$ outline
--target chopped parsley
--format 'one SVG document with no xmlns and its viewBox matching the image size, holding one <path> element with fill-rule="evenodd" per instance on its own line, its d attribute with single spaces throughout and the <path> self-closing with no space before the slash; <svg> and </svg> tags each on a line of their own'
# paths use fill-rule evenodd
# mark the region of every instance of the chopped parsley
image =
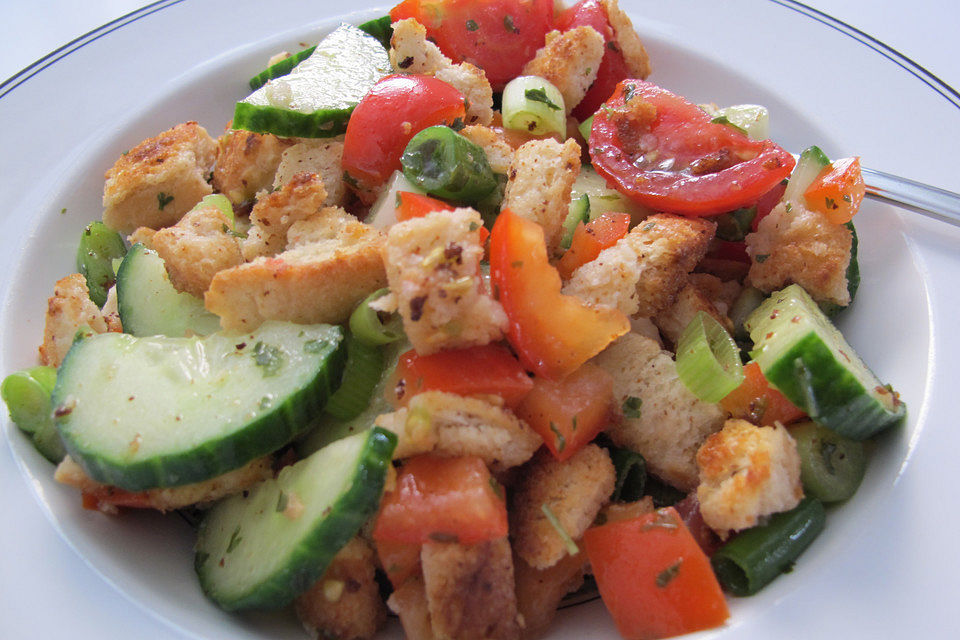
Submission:
<svg viewBox="0 0 960 640">
<path fill-rule="evenodd" d="M 174 196 L 161 192 L 157 194 L 159 209 L 162 210 L 171 202 L 174 200 Z"/>
<path fill-rule="evenodd" d="M 239 545 L 242 540 L 242 536 L 240 534 L 240 526 L 238 525 L 231 536 L 227 546 L 226 553 L 230 553 Z"/>
<path fill-rule="evenodd" d="M 664 588 L 670 584 L 678 575 L 682 562 L 682 557 L 674 563 L 659 573 L 656 578 L 656 583 L 659 588 Z"/>
<path fill-rule="evenodd" d="M 466 22 L 466 29 L 471 32 L 476 31 L 480 28 L 477 22 L 472 19 L 468 19 Z"/>
<path fill-rule="evenodd" d="M 621 409 L 624 416 L 625 417 L 633 419 L 637 419 L 641 417 L 641 413 L 642 399 L 635 396 L 629 396 L 623 401 Z"/>
<path fill-rule="evenodd" d="M 827 208 L 833 210 L 838 208 L 838 206 L 833 198 L 827 197 L 825 197 L 825 203 Z"/>
<path fill-rule="evenodd" d="M 755 261 L 758 263 L 762 263 L 766 261 L 770 256 L 769 254 L 762 254 L 755 256 Z"/>
<path fill-rule="evenodd" d="M 556 435 L 556 441 L 557 453 L 561 452 L 565 449 L 566 443 L 565 438 L 559 430 L 554 422 L 550 421 L 549 427 L 552 432 Z"/>
<path fill-rule="evenodd" d="M 266 344 L 259 340 L 254 347 L 253 357 L 257 366 L 262 367 L 264 377 L 269 376 L 276 375 L 283 366 L 283 353 L 278 347 Z"/>
<path fill-rule="evenodd" d="M 525 92 L 525 98 L 531 101 L 543 103 L 549 108 L 553 110 L 559 110 L 562 108 L 554 103 L 547 95 L 544 87 L 540 87 L 535 89 L 527 89 Z"/>
<path fill-rule="evenodd" d="M 227 234 L 235 238 L 242 239 L 247 239 L 247 234 L 232 229 L 227 225 L 223 223 L 222 228 L 223 233 Z"/>
<path fill-rule="evenodd" d="M 504 16 L 503 23 L 506 30 L 516 34 L 519 33 L 519 29 L 514 24 L 512 16 L 508 14 Z"/>
</svg>

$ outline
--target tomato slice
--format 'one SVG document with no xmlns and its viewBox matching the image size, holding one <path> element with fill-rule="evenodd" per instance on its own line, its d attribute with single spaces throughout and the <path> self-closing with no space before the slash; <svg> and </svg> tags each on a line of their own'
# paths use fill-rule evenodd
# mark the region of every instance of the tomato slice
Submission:
<svg viewBox="0 0 960 640">
<path fill-rule="evenodd" d="M 444 54 L 455 62 L 467 61 L 483 69 L 494 91 L 501 90 L 508 81 L 522 74 L 523 67 L 545 43 L 545 35 L 553 28 L 554 14 L 554 0 L 405 0 L 389 11 L 393 22 L 407 18 L 414 18 L 426 28 L 428 38 L 435 42 Z"/>
<path fill-rule="evenodd" d="M 542 377 L 561 379 L 570 374 L 616 339 L 630 330 L 630 324 L 626 316 L 617 309 L 591 307 L 574 296 L 561 294 L 562 283 L 558 272 L 548 261 L 543 230 L 537 223 L 520 217 L 507 208 L 498 215 L 491 234 L 490 251 L 491 277 L 509 321 L 507 336 L 524 366 Z"/>
<path fill-rule="evenodd" d="M 543 378 L 535 378 L 532 390 L 516 410 L 517 415 L 542 437 L 549 450 L 560 461 L 568 459 L 594 438 L 609 422 L 611 405 L 613 401 L 613 380 L 607 372 L 587 362 L 566 378 L 556 381 Z"/>
<path fill-rule="evenodd" d="M 410 192 L 398 191 L 397 197 L 396 217 L 398 222 L 405 221 L 414 218 L 422 217 L 434 211 L 453 211 L 455 207 L 435 198 L 417 193 Z"/>
<path fill-rule="evenodd" d="M 771 141 L 755 141 L 730 126 L 712 123 L 709 115 L 687 100 L 649 82 L 631 79 L 622 81 L 613 95 L 595 115 L 588 148 L 594 168 L 621 192 L 652 209 L 692 216 L 715 215 L 753 204 L 790 174 L 795 162 L 791 155 Z"/>
<path fill-rule="evenodd" d="M 614 522 L 588 529 L 582 539 L 602 598 L 622 636 L 629 640 L 646 640 L 667 637 L 720 626 L 730 615 L 721 589 L 707 558 L 674 509 L 668 507 L 633 519 Z"/>
<path fill-rule="evenodd" d="M 390 75 L 383 78 L 364 96 L 351 115 L 345 135 L 342 162 L 348 184 L 363 198 L 370 190 L 385 182 L 394 171 L 401 168 L 400 157 L 411 138 L 424 128 L 435 125 L 448 125 L 465 117 L 465 97 L 451 85 L 432 77 L 412 75 Z"/>
<path fill-rule="evenodd" d="M 859 209 L 865 195 L 865 184 L 862 176 L 859 158 L 854 157 L 835 161 L 820 174 L 808 188 L 804 195 L 808 207 L 825 214 L 833 224 L 844 224 L 850 221 Z"/>
<path fill-rule="evenodd" d="M 422 545 L 416 544 L 378 540 L 375 545 L 383 569 L 394 588 L 399 587 L 408 578 L 418 572 L 420 568 L 420 556 Z"/>
<path fill-rule="evenodd" d="M 562 256 L 557 266 L 559 273 L 563 279 L 569 279 L 575 270 L 581 266 L 597 258 L 602 250 L 614 245 L 627 234 L 631 218 L 629 214 L 607 212 L 585 225 L 579 224 L 575 230 L 570 247 Z"/>
<path fill-rule="evenodd" d="M 506 536 L 508 531 L 506 507 L 502 488 L 491 475 L 481 459 L 473 456 L 445 458 L 427 454 L 411 458 L 405 462 L 398 476 L 395 490 L 384 494 L 373 532 L 374 541 L 413 544 L 421 544 L 432 541 L 454 541 L 464 544 L 473 544 Z"/>
<path fill-rule="evenodd" d="M 461 349 L 441 351 L 427 356 L 420 356 L 413 349 L 400 356 L 396 373 L 397 383 L 394 389 L 402 389 L 402 397 L 397 398 L 397 404 L 405 404 L 408 399 L 420 392 L 434 390 L 465 395 L 500 395 L 508 406 L 516 406 L 530 392 L 534 384 L 519 362 L 506 347 L 498 344 L 490 344 Z"/>
<path fill-rule="evenodd" d="M 583 121 L 595 112 L 614 92 L 618 83 L 632 75 L 621 51 L 616 47 L 614 31 L 610 24 L 606 11 L 598 0 L 584 0 L 563 11 L 557 18 L 557 28 L 563 32 L 580 26 L 591 26 L 604 37 L 606 47 L 598 69 L 596 78 L 583 98 L 572 111 L 572 115 L 579 121 Z"/>
<path fill-rule="evenodd" d="M 770 386 L 756 362 L 751 362 L 743 366 L 744 380 L 740 385 L 720 401 L 720 406 L 734 418 L 744 419 L 759 426 L 770 426 L 777 422 L 788 424 L 798 420 L 806 415 L 803 411 L 794 405 L 778 390 Z"/>
</svg>

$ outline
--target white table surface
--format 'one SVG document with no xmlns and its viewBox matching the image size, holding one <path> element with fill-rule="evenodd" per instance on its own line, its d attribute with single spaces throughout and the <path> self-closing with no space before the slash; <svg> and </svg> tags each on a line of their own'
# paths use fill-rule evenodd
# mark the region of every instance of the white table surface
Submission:
<svg viewBox="0 0 960 640">
<path fill-rule="evenodd" d="M 0 638 L 11 639 L 62 637 L 79 638 L 125 637 L 145 640 L 178 636 L 135 607 L 107 584 L 96 579 L 81 559 L 60 539 L 33 498 L 5 443 L 0 442 L 0 514 L 7 514 L 0 526 Z M 907 3 L 884 0 L 807 0 L 808 4 L 863 31 L 906 55 L 952 86 L 960 88 L 960 48 L 956 30 L 960 20 L 960 5 L 942 0 L 913 0 Z M 8 78 L 61 45 L 145 4 L 140 0 L 4 0 L 0 25 L 0 80 Z M 32 575 L 13 575 L 3 568 L 5 558 L 20 554 L 44 554 L 45 560 Z M 78 617 L 77 610 L 87 613 Z"/>
</svg>

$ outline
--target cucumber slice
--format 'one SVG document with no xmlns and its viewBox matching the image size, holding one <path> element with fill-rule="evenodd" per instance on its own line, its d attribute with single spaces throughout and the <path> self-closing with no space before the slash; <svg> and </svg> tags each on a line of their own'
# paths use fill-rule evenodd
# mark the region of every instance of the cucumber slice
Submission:
<svg viewBox="0 0 960 640">
<path fill-rule="evenodd" d="M 233 122 L 234 128 L 287 137 L 306 137 L 313 138 L 331 137 L 344 133 L 348 118 L 354 107 L 373 85 L 391 70 L 388 53 L 378 40 L 352 25 L 342 24 L 318 44 L 314 52 L 288 74 L 272 80 L 236 105 Z"/>
<path fill-rule="evenodd" d="M 58 427 L 68 452 L 94 480 L 133 491 L 188 484 L 212 478 L 280 448 L 309 426 L 339 382 L 345 357 L 341 327 L 271 322 L 246 335 L 214 334 L 204 338 L 136 337 L 115 332 L 77 338 L 61 366 L 51 400 Z"/>
<path fill-rule="evenodd" d="M 392 21 L 390 15 L 386 15 L 363 23 L 357 27 L 361 30 L 377 39 L 386 50 L 389 50 L 391 46 L 390 42 L 393 34 Z"/>
<path fill-rule="evenodd" d="M 608 187 L 605 179 L 601 176 L 589 165 L 583 165 L 571 190 L 571 202 L 586 194 L 590 203 L 589 214 L 590 220 L 595 219 L 604 213 L 610 212 L 629 213 L 634 223 L 653 212 L 639 205 L 617 191 Z"/>
<path fill-rule="evenodd" d="M 563 235 L 561 239 L 561 248 L 565 250 L 570 248 L 575 230 L 581 222 L 585 224 L 590 220 L 590 203 L 589 196 L 585 193 L 576 199 L 571 201 L 568 209 L 568 213 L 563 223 Z"/>
<path fill-rule="evenodd" d="M 315 44 L 275 63 L 257 75 L 250 79 L 248 83 L 251 90 L 255 91 L 266 84 L 270 80 L 282 77 L 288 74 L 301 62 L 309 57 L 317 49 Z"/>
<path fill-rule="evenodd" d="M 397 222 L 396 211 L 398 200 L 398 192 L 408 192 L 425 195 L 425 191 L 408 180 L 400 170 L 396 170 L 389 179 L 386 186 L 370 210 L 364 221 L 377 229 L 385 231 Z"/>
<path fill-rule="evenodd" d="M 740 104 L 718 109 L 711 105 L 699 105 L 713 118 L 712 122 L 731 126 L 755 140 L 765 140 L 769 138 L 769 111 L 765 106 L 750 104 Z"/>
<path fill-rule="evenodd" d="M 801 199 L 809 187 L 825 167 L 830 165 L 830 159 L 816 146 L 811 146 L 802 152 L 790 177 L 785 192 L 781 200 L 806 203 Z"/>
<path fill-rule="evenodd" d="M 848 499 L 855 493 L 865 474 L 867 461 L 864 444 L 844 437 L 812 421 L 805 421 L 788 427 L 790 434 L 795 440 L 801 461 L 801 478 L 805 494 L 826 503 L 836 502 Z"/>
<path fill-rule="evenodd" d="M 852 237 L 850 259 L 845 275 L 847 283 L 847 288 L 850 299 L 850 304 L 852 304 L 860 284 L 860 273 L 858 259 L 858 234 L 852 221 L 848 221 L 845 225 L 851 232 Z M 829 318 L 833 318 L 851 305 L 841 306 L 835 303 L 827 301 L 820 301 L 819 306 Z"/>
<path fill-rule="evenodd" d="M 138 243 L 132 246 L 120 265 L 117 275 L 117 299 L 120 318 L 124 332 L 137 336 L 159 335 L 177 337 L 193 334 L 198 335 L 208 335 L 220 330 L 219 317 L 205 309 L 202 301 L 188 293 L 177 291 L 170 282 L 162 258 L 155 252 Z"/>
<path fill-rule="evenodd" d="M 906 406 L 891 388 L 882 384 L 862 361 L 809 295 L 799 285 L 791 285 L 781 291 L 774 293 L 749 316 L 745 323 L 756 348 L 749 354 L 757 362 L 768 381 L 814 420 L 843 436 L 858 440 L 863 440 L 900 421 L 906 414 Z"/>
<path fill-rule="evenodd" d="M 378 427 L 367 432 L 338 441 L 307 458 L 283 469 L 275 480 L 267 480 L 248 492 L 230 497 L 214 506 L 200 525 L 195 564 L 202 588 L 211 599 L 227 610 L 282 607 L 311 586 L 322 573 L 338 550 L 346 544 L 377 509 L 396 442 L 396 435 Z"/>
</svg>

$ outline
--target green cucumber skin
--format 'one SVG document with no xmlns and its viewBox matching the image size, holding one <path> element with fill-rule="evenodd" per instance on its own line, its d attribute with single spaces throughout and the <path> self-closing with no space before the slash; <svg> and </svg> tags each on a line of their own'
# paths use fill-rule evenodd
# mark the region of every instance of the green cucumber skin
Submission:
<svg viewBox="0 0 960 640">
<path fill-rule="evenodd" d="M 344 133 L 353 107 L 346 109 L 332 109 L 320 110 L 306 114 L 275 107 L 237 102 L 235 108 L 232 127 L 259 133 L 269 133 L 282 137 L 325 138 L 334 137 Z"/>
<path fill-rule="evenodd" d="M 312 46 L 275 63 L 259 74 L 250 79 L 248 84 L 251 90 L 257 90 L 270 80 L 289 74 L 296 65 L 303 60 L 309 57 L 315 50 L 317 46 Z"/>
<path fill-rule="evenodd" d="M 397 438 L 394 433 L 375 427 L 366 436 L 367 440 L 361 452 L 348 490 L 339 497 L 326 515 L 321 517 L 311 532 L 289 551 L 282 571 L 276 573 L 238 597 L 229 597 L 221 593 L 218 584 L 204 568 L 211 557 L 204 558 L 200 552 L 204 550 L 208 519 L 204 519 L 200 526 L 194 566 L 204 592 L 220 606 L 229 611 L 245 609 L 274 609 L 287 605 L 298 595 L 308 589 L 323 573 L 336 553 L 353 537 L 378 508 Z"/>
<path fill-rule="evenodd" d="M 845 274 L 850 301 L 847 306 L 841 306 L 835 303 L 826 301 L 818 303 L 821 309 L 829 318 L 834 318 L 847 308 L 852 304 L 858 289 L 861 279 L 858 260 L 858 234 L 852 221 L 848 221 L 844 226 L 850 230 L 852 235 L 851 244 L 850 260 Z"/>
<path fill-rule="evenodd" d="M 309 428 L 313 419 L 322 412 L 326 400 L 338 386 L 346 358 L 346 351 L 342 328 L 335 327 L 335 341 L 329 342 L 317 354 L 322 363 L 310 383 L 286 396 L 283 401 L 232 433 L 185 451 L 161 455 L 138 461 L 116 459 L 83 445 L 71 429 L 69 412 L 55 411 L 57 427 L 66 450 L 94 480 L 131 491 L 141 491 L 153 488 L 178 486 L 207 480 L 242 466 L 257 458 L 273 452 L 290 442 Z M 75 376 L 84 376 L 83 365 L 84 344 L 100 336 L 84 336 L 76 339 L 61 365 L 57 383 L 52 394 L 52 407 L 67 406 L 71 390 L 68 381 Z M 124 398 L 118 396 L 115 403 L 122 403 Z"/>
</svg>

